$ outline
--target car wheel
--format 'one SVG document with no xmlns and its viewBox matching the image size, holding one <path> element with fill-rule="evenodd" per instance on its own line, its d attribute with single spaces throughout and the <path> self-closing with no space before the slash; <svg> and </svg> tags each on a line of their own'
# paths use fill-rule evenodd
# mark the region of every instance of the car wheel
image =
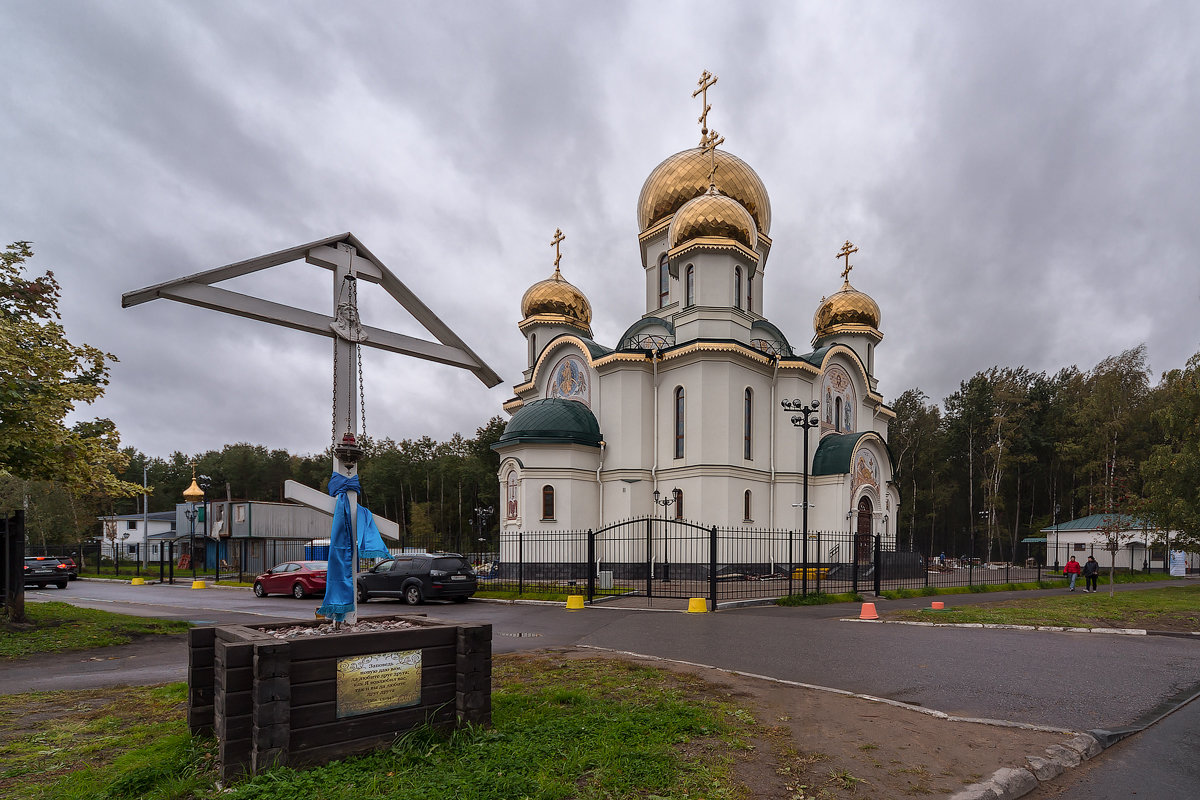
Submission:
<svg viewBox="0 0 1200 800">
<path fill-rule="evenodd" d="M 357 589 L 357 601 L 359 604 L 363 604 L 367 603 L 370 599 L 370 595 L 363 587 L 359 586 Z"/>
<path fill-rule="evenodd" d="M 464 603 L 468 600 L 468 596 L 462 595 L 453 597 L 453 602 L 458 603 Z"/>
<path fill-rule="evenodd" d="M 407 587 L 404 591 L 404 599 L 407 604 L 412 605 L 419 605 L 422 601 L 422 596 L 420 587 L 414 584 Z"/>
<path fill-rule="evenodd" d="M 306 595 L 306 591 L 302 583 L 298 582 L 292 586 L 292 596 L 297 599 L 303 599 Z"/>
<path fill-rule="evenodd" d="M 68 582 L 66 581 L 62 581 L 55 584 L 58 589 L 63 589 L 67 588 Z"/>
<path fill-rule="evenodd" d="M 267 593 L 264 588 L 260 582 L 255 582 L 253 586 L 253 591 L 256 597 L 262 598 L 267 596 Z"/>
</svg>

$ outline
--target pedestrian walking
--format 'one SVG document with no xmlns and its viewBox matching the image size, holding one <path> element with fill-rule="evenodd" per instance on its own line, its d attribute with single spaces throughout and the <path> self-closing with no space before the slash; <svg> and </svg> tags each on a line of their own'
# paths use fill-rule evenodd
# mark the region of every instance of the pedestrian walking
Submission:
<svg viewBox="0 0 1200 800">
<path fill-rule="evenodd" d="M 1099 565 L 1093 556 L 1089 556 L 1087 562 L 1083 565 L 1082 572 L 1086 582 L 1084 591 L 1093 593 L 1097 592 Z"/>
<path fill-rule="evenodd" d="M 1064 573 L 1069 579 L 1069 586 L 1071 592 L 1075 591 L 1076 585 L 1076 581 L 1081 571 L 1081 567 L 1074 556 L 1070 557 L 1064 568 Z"/>
</svg>

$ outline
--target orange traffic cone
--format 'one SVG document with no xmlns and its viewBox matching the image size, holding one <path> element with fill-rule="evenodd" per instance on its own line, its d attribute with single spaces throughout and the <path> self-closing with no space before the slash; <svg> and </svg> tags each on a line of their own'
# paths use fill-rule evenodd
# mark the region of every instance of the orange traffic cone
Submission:
<svg viewBox="0 0 1200 800">
<path fill-rule="evenodd" d="M 874 620 L 879 619 L 874 603 L 864 602 L 862 605 L 860 616 L 859 618 L 865 620 Z"/>
<path fill-rule="evenodd" d="M 931 601 L 931 610 L 944 610 L 944 601 Z"/>
</svg>

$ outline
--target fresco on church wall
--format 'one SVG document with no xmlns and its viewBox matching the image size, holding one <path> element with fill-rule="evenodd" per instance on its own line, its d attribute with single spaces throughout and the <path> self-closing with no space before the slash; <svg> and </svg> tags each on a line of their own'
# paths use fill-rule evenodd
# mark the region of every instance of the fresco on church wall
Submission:
<svg viewBox="0 0 1200 800">
<path fill-rule="evenodd" d="M 551 373 L 551 383 L 546 396 L 579 401 L 590 407 L 590 383 L 587 368 L 578 356 L 571 355 L 565 357 L 558 362 Z"/>
<path fill-rule="evenodd" d="M 841 366 L 833 364 L 826 370 L 822 380 L 822 392 L 825 407 L 821 419 L 822 434 L 828 431 L 847 433 L 854 431 L 856 401 L 854 388 L 849 375 Z"/>
<path fill-rule="evenodd" d="M 518 481 L 516 471 L 509 471 L 507 479 L 506 491 L 507 497 L 507 519 L 513 520 L 519 516 L 518 490 Z"/>
<path fill-rule="evenodd" d="M 879 486 L 879 468 L 878 463 L 872 451 L 864 448 L 858 451 L 853 461 L 852 478 L 852 493 L 858 490 L 861 486 L 866 485 L 873 486 L 878 492 Z"/>
</svg>

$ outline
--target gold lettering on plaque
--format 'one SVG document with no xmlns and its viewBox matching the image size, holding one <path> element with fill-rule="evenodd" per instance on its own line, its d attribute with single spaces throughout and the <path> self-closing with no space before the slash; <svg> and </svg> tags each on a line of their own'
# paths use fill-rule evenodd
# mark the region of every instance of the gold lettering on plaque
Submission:
<svg viewBox="0 0 1200 800">
<path fill-rule="evenodd" d="M 421 698 L 422 651 L 418 649 L 338 659 L 336 677 L 337 696 L 336 715 L 340 718 L 418 705 Z"/>
</svg>

